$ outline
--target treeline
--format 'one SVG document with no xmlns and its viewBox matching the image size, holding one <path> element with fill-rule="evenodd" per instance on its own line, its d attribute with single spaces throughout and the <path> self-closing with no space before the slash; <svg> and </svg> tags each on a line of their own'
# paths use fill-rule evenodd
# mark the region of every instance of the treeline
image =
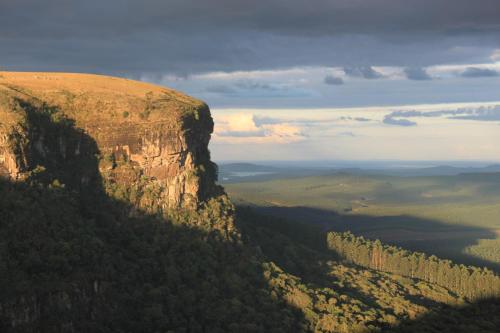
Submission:
<svg viewBox="0 0 500 333">
<path fill-rule="evenodd" d="M 329 249 L 335 251 L 341 258 L 358 265 L 382 271 L 419 279 L 444 287 L 458 295 L 471 301 L 500 296 L 500 277 L 488 269 L 455 264 L 451 261 L 440 259 L 433 255 L 429 256 L 423 253 L 408 251 L 398 247 L 383 244 L 378 240 L 373 241 L 358 237 L 349 232 L 339 233 L 330 231 L 327 235 L 327 245 Z"/>
</svg>

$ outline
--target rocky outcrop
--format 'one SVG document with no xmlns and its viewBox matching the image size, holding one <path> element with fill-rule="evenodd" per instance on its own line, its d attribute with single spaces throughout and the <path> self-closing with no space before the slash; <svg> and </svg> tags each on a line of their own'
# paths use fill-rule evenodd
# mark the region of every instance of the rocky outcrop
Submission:
<svg viewBox="0 0 500 333">
<path fill-rule="evenodd" d="M 0 174 L 16 181 L 50 173 L 53 181 L 77 188 L 93 185 L 95 181 L 102 181 L 109 193 L 121 200 L 126 200 L 138 208 L 153 211 L 175 208 L 196 208 L 223 191 L 215 183 L 217 171 L 214 163 L 210 161 L 208 146 L 213 124 L 209 109 L 205 103 L 170 89 L 136 81 L 95 75 L 46 73 L 14 73 L 0 72 Z"/>
</svg>

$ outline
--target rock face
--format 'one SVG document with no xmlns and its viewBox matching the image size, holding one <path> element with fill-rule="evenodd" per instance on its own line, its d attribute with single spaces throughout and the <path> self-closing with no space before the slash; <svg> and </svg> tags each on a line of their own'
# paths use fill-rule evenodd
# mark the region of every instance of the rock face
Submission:
<svg viewBox="0 0 500 333">
<path fill-rule="evenodd" d="M 76 188 L 91 185 L 96 181 L 102 181 L 109 192 L 121 199 L 131 202 L 138 208 L 157 211 L 173 208 L 195 208 L 222 191 L 215 183 L 217 170 L 210 158 L 208 143 L 214 126 L 208 106 L 200 101 L 169 89 L 145 83 L 110 77 L 80 74 L 40 73 L 20 73 L 0 72 L 0 175 L 15 180 L 22 180 L 49 172 L 59 182 Z"/>
</svg>

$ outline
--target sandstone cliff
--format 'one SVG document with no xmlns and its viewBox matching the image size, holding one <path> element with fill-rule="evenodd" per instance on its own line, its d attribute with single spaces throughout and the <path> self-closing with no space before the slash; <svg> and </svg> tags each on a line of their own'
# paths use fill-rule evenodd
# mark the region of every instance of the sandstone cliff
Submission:
<svg viewBox="0 0 500 333">
<path fill-rule="evenodd" d="M 83 186 L 93 186 L 94 181 L 104 181 L 107 190 L 120 199 L 128 201 L 138 208 L 148 211 L 161 211 L 180 208 L 196 209 L 210 198 L 223 192 L 215 184 L 217 168 L 210 160 L 208 145 L 213 128 L 213 123 L 208 106 L 200 101 L 170 89 L 149 84 L 119 78 L 81 74 L 43 73 L 22 73 L 0 72 L 0 174 L 13 180 L 21 180 L 50 171 L 57 184 L 79 188 Z"/>
</svg>

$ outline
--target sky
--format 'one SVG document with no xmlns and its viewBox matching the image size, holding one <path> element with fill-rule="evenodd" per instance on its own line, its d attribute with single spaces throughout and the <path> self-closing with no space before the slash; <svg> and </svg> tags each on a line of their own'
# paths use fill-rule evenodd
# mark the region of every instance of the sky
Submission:
<svg viewBox="0 0 500 333">
<path fill-rule="evenodd" d="M 496 0 L 310 0 L 306 1 L 292 0 L 105 0 L 0 0 L 0 69 L 16 71 L 49 71 L 86 72 L 119 76 L 151 82 L 175 88 L 206 101 L 211 108 L 215 123 L 215 130 L 210 147 L 214 160 L 476 160 L 500 161 L 500 51 L 500 3 Z"/>
</svg>

